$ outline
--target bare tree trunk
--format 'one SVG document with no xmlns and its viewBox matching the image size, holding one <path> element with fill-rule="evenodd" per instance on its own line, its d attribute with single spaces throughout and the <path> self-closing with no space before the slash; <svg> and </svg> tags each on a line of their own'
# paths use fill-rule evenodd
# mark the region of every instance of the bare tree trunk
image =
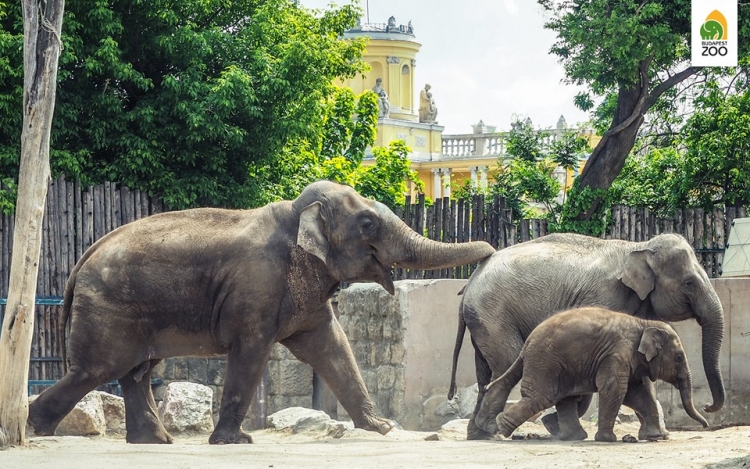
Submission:
<svg viewBox="0 0 750 469">
<path fill-rule="evenodd" d="M 24 110 L 18 193 L 7 306 L 0 336 L 0 447 L 25 443 L 25 427 L 28 414 L 27 385 L 34 320 L 36 285 L 37 281 L 46 193 L 50 177 L 49 154 L 49 142 L 56 90 L 58 59 L 61 46 L 60 34 L 65 0 L 23 0 L 24 32 Z"/>
</svg>

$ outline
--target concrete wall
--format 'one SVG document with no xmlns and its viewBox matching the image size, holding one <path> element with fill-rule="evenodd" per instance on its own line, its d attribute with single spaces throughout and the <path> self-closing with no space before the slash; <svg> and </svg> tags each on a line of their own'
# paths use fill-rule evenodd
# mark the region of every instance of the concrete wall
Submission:
<svg viewBox="0 0 750 469">
<path fill-rule="evenodd" d="M 381 415 L 394 419 L 406 429 L 437 429 L 441 424 L 434 415 L 435 408 L 446 399 L 450 378 L 451 363 L 458 321 L 457 316 L 460 298 L 457 294 L 465 284 L 464 280 L 406 280 L 395 282 L 396 292 L 393 297 L 377 284 L 355 284 L 340 293 L 338 300 L 339 319 L 347 335 L 367 387 Z M 460 388 L 476 383 L 474 369 L 472 347 L 466 333 L 457 379 Z"/>
<path fill-rule="evenodd" d="M 433 414 L 435 407 L 445 399 L 450 378 L 451 361 L 457 323 L 457 314 L 460 297 L 455 295 L 466 282 L 461 280 L 396 281 L 396 295 L 392 298 L 380 286 L 372 284 L 354 285 L 339 295 L 340 320 L 348 336 L 368 388 L 382 415 L 396 420 L 406 429 L 434 429 L 438 424 Z M 704 414 L 712 425 L 750 423 L 750 279 L 714 279 L 713 283 L 723 305 L 725 313 L 725 337 L 720 360 L 727 396 L 724 408 L 715 414 Z M 712 401 L 704 373 L 701 355 L 701 330 L 695 321 L 683 321 L 674 325 L 685 347 L 693 377 L 695 404 L 701 410 L 704 404 Z M 660 381 L 657 385 L 658 398 L 662 405 L 667 427 L 697 426 L 683 411 L 678 390 Z M 467 331 L 459 363 L 459 388 L 475 383 L 473 352 Z M 399 343 L 403 345 L 403 356 L 387 356 L 387 350 L 401 350 Z M 510 398 L 519 394 L 515 391 Z"/>
</svg>

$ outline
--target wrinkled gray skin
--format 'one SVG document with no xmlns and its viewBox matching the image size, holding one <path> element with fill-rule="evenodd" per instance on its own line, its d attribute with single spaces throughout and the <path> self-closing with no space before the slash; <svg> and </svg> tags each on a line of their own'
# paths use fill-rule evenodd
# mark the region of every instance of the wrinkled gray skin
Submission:
<svg viewBox="0 0 750 469">
<path fill-rule="evenodd" d="M 67 355 L 70 367 L 66 375 L 30 405 L 28 420 L 38 435 L 52 435 L 60 421 L 86 393 L 105 382 L 118 378 L 125 399 L 127 441 L 133 443 L 171 443 L 171 439 L 158 418 L 150 383 L 152 368 L 166 357 L 228 355 L 218 423 L 208 442 L 213 443 L 251 443 L 251 437 L 240 428 L 274 343 L 281 342 L 299 359 L 309 364 L 323 378 L 359 428 L 387 433 L 393 424 L 376 415 L 341 326 L 333 314 L 329 300 L 340 281 L 376 281 L 393 295 L 394 287 L 388 269 L 393 266 L 434 269 L 481 261 L 496 251 L 487 243 L 445 244 L 427 240 L 410 229 L 384 205 L 362 197 L 349 187 L 323 181 L 309 185 L 295 201 L 277 202 L 255 210 L 197 209 L 159 214 L 123 226 L 98 241 L 82 257 L 71 274 L 65 292 L 63 321 L 71 321 Z"/>
<path fill-rule="evenodd" d="M 474 272 L 465 289 L 460 310 L 450 395 L 455 392 L 455 373 L 458 354 L 465 328 L 469 329 L 474 347 L 477 377 L 480 390 L 477 406 L 468 426 L 468 439 L 490 438 L 496 432 L 495 417 L 503 408 L 508 394 L 493 388 L 492 406 L 482 406 L 485 385 L 505 372 L 515 360 L 532 329 L 554 313 L 576 307 L 598 306 L 647 319 L 678 321 L 694 318 L 702 327 L 702 358 L 714 403 L 705 407 L 705 412 L 717 412 L 724 403 L 725 393 L 719 365 L 719 356 L 724 330 L 723 310 L 717 295 L 687 242 L 679 235 L 663 234 L 641 243 L 616 240 L 607 240 L 572 234 L 553 234 L 498 251 Z M 668 432 L 659 423 L 653 383 L 647 378 L 639 389 L 633 390 L 644 403 L 638 416 L 641 423 L 639 438 L 667 438 Z M 542 421 L 554 436 L 558 431 L 558 416 L 573 420 L 576 408 L 581 416 L 590 405 L 591 395 L 584 395 L 579 398 L 568 398 L 555 405 L 559 413 L 547 415 Z"/>
<path fill-rule="evenodd" d="M 664 322 L 646 320 L 600 308 L 580 308 L 559 313 L 544 321 L 534 329 L 527 339 L 518 358 L 502 376 L 488 385 L 486 389 L 508 393 L 520 380 L 522 398 L 496 417 L 499 432 L 509 438 L 514 430 L 532 416 L 567 398 L 575 397 L 585 393 L 599 392 L 598 430 L 595 436 L 596 441 L 614 442 L 618 439 L 612 430 L 620 407 L 623 403 L 642 415 L 650 411 L 638 391 L 646 377 L 653 381 L 660 379 L 674 385 L 680 392 L 684 409 L 689 416 L 707 428 L 708 423 L 695 409 L 692 399 L 692 383 L 687 358 L 679 338 L 673 328 Z M 567 425 L 567 419 L 560 419 L 560 438 L 564 440 L 580 440 L 588 437 L 574 412 L 574 425 Z M 488 406 L 490 399 L 489 394 L 481 405 Z"/>
</svg>

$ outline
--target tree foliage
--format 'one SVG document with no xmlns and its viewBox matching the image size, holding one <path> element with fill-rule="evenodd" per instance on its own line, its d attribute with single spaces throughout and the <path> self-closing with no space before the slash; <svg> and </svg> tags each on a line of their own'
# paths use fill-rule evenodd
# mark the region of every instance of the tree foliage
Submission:
<svg viewBox="0 0 750 469">
<path fill-rule="evenodd" d="M 62 38 L 64 46 L 60 59 L 58 106 L 53 128 L 51 161 L 53 172 L 90 183 L 111 180 L 161 196 L 173 209 L 202 205 L 244 207 L 261 204 L 270 196 L 263 191 L 279 183 L 277 168 L 291 162 L 298 170 L 315 161 L 294 151 L 333 154 L 343 148 L 337 132 L 346 132 L 345 118 L 353 97 L 343 98 L 332 83 L 335 77 L 350 77 L 364 70 L 362 41 L 341 42 L 340 34 L 354 25 L 361 11 L 349 5 L 315 14 L 292 0 L 203 0 L 102 2 L 98 0 L 83 0 L 67 4 Z M 5 15 L 0 18 L 0 176 L 13 180 L 17 174 L 21 124 L 22 32 L 20 5 L 9 4 Z M 349 147 L 351 155 L 364 153 L 360 141 Z"/>
<path fill-rule="evenodd" d="M 512 209 L 513 219 L 520 219 L 538 215 L 539 211 L 536 204 L 541 205 L 551 215 L 558 211 L 556 199 L 562 185 L 551 175 L 557 166 L 561 166 L 567 170 L 577 166 L 579 157 L 589 148 L 588 141 L 575 129 L 564 132 L 557 139 L 551 140 L 551 131 L 537 130 L 528 122 L 518 120 L 512 124 L 506 140 L 506 153 L 510 160 L 506 162 L 501 159 L 498 163 L 498 169 L 491 187 L 491 192 L 506 198 L 506 204 Z M 458 198 L 472 195 L 477 191 L 469 185 L 458 188 Z"/>
<path fill-rule="evenodd" d="M 546 27 L 556 32 L 559 38 L 550 51 L 562 61 L 569 82 L 589 86 L 589 91 L 576 97 L 575 103 L 584 110 L 593 109 L 598 98 L 602 101 L 596 113 L 599 123 L 608 122 L 602 139 L 594 150 L 578 183 L 580 189 L 608 189 L 623 167 L 647 112 L 656 105 L 665 92 L 702 70 L 688 65 L 689 53 L 691 0 L 644 1 L 622 0 L 576 0 L 561 2 L 553 0 L 538 0 L 543 8 L 551 15 Z M 741 4 L 739 11 L 739 31 L 740 57 L 747 57 L 750 34 L 750 7 Z M 597 211 L 600 200 L 593 198 L 591 206 L 585 206 L 569 197 L 568 201 L 581 209 L 575 216 L 580 220 L 601 216 Z"/>
<path fill-rule="evenodd" d="M 716 207 L 741 206 L 750 204 L 750 160 L 747 156 L 750 151 L 750 92 L 747 87 L 740 93 L 728 93 L 714 82 L 707 85 L 707 91 L 695 101 L 695 111 L 681 130 L 679 139 L 674 140 L 670 146 L 651 148 L 647 153 L 631 157 L 620 175 L 613 185 L 613 202 L 637 206 L 645 206 L 668 216 L 675 208 L 698 207 L 709 209 Z"/>
</svg>

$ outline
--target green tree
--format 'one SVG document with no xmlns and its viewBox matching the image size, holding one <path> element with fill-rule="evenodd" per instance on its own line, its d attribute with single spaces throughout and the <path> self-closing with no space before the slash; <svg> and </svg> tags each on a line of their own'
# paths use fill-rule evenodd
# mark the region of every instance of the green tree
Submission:
<svg viewBox="0 0 750 469">
<path fill-rule="evenodd" d="M 540 5 L 552 16 L 545 26 L 557 33 L 558 39 L 550 51 L 560 58 L 570 83 L 589 86 L 591 92 L 578 95 L 575 103 L 586 111 L 594 106 L 593 96 L 605 97 L 598 113 L 600 119 L 609 119 L 609 125 L 593 152 L 569 200 L 577 210 L 567 209 L 567 216 L 582 220 L 600 216 L 597 211 L 604 195 L 623 167 L 646 114 L 668 90 L 699 72 L 700 68 L 687 66 L 689 55 L 691 1 L 687 0 L 649 1 L 617 0 L 579 0 L 568 2 L 559 2 L 552 0 L 539 0 Z M 740 57 L 747 57 L 750 34 L 750 7 L 741 4 L 739 11 L 739 30 Z M 581 196 L 582 200 L 572 200 L 577 194 Z"/>
<path fill-rule="evenodd" d="M 750 150 L 750 92 L 747 87 L 743 92 L 727 94 L 715 81 L 707 85 L 707 91 L 695 101 L 695 112 L 681 129 L 681 138 L 666 148 L 654 148 L 644 155 L 631 157 L 612 187 L 612 202 L 638 206 L 645 206 L 667 215 L 676 208 L 689 207 L 701 207 L 709 210 L 717 206 L 726 207 L 750 205 L 750 159 L 746 158 Z"/>
<path fill-rule="evenodd" d="M 258 176 L 274 176 L 265 169 L 289 162 L 295 148 L 318 153 L 327 134 L 322 116 L 332 116 L 328 109 L 337 90 L 332 83 L 336 77 L 350 77 L 364 70 L 363 41 L 340 41 L 341 32 L 355 25 L 361 11 L 350 4 L 315 14 L 292 0 L 188 0 L 143 2 L 135 0 L 115 2 L 83 0 L 70 3 L 66 9 L 62 38 L 64 46 L 60 60 L 58 101 L 52 137 L 51 163 L 54 174 L 62 173 L 87 183 L 112 180 L 159 195 L 174 209 L 200 205 L 243 207 L 261 204 L 267 196 L 262 192 L 272 182 Z M 0 24 L 0 176 L 15 179 L 17 172 L 21 123 L 22 29 L 20 5 L 9 4 Z M 326 150 L 337 151 L 331 140 L 326 141 Z"/>
</svg>

